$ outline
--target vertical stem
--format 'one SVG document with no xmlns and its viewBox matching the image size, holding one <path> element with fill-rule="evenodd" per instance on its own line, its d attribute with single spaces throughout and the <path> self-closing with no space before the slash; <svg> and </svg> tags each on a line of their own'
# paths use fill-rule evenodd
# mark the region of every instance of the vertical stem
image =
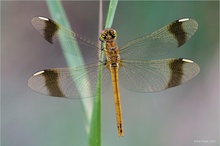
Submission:
<svg viewBox="0 0 220 146">
<path fill-rule="evenodd" d="M 96 91 L 96 96 L 94 102 L 93 108 L 93 112 L 91 121 L 90 125 L 91 125 L 89 136 L 89 145 L 92 146 L 101 146 L 101 94 L 102 88 L 101 90 L 102 78 L 102 64 L 100 61 L 99 65 L 99 69 L 98 67 L 99 72 L 98 75 L 98 79 Z M 100 34 L 100 33 L 102 29 L 102 23 L 103 19 L 102 14 L 103 13 L 102 8 L 102 0 L 100 0 L 99 3 L 99 23 L 98 34 Z M 99 52 L 99 57 L 101 61 L 103 57 L 103 53 L 100 49 Z M 99 44 L 99 48 L 101 48 L 101 41 Z M 99 35 L 98 36 L 99 39 Z"/>
<path fill-rule="evenodd" d="M 55 0 L 51 1 L 52 0 L 47 0 L 47 5 L 50 13 L 53 19 L 58 23 L 71 30 L 71 27 L 67 17 L 63 8 L 62 4 L 59 0 Z M 72 47 L 74 46 L 76 51 L 75 53 L 79 55 L 75 56 L 65 53 L 63 53 L 64 56 L 67 63 L 68 67 L 73 67 L 81 65 L 85 64 L 84 63 L 82 56 L 80 54 L 80 49 L 78 46 L 77 42 L 70 38 L 69 42 L 73 42 L 72 45 L 66 44 L 64 43 L 67 38 L 59 37 L 59 39 L 63 52 L 65 51 L 65 49 L 71 50 L 73 48 L 69 48 L 67 47 Z M 86 118 L 85 127 L 88 134 L 90 130 L 90 121 L 92 113 L 92 109 L 93 103 L 92 99 L 88 100 L 81 100 L 82 106 L 83 104 L 83 108 L 85 115 Z M 87 79 L 86 77 L 84 81 L 88 80 Z M 72 73 L 73 75 L 75 74 L 73 73 Z M 74 79 L 74 76 L 73 77 Z"/>
</svg>

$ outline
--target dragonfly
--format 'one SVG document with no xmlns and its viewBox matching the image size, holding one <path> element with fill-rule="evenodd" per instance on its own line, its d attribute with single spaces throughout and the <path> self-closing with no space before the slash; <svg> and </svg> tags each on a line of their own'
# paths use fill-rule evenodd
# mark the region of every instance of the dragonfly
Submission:
<svg viewBox="0 0 220 146">
<path fill-rule="evenodd" d="M 176 86 L 180 85 L 193 78 L 200 72 L 200 66 L 190 59 L 182 58 L 156 59 L 156 58 L 171 52 L 180 47 L 194 35 L 198 27 L 198 23 L 194 20 L 189 18 L 185 18 L 179 19 L 161 28 L 150 34 L 139 37 L 130 41 L 118 48 L 116 41 L 117 33 L 113 28 L 104 29 L 101 33 L 99 40 L 105 44 L 104 48 L 99 47 L 98 43 L 94 43 L 90 40 L 60 25 L 51 19 L 44 17 L 36 17 L 32 19 L 32 24 L 37 31 L 50 43 L 55 45 L 55 44 L 59 43 L 59 36 L 63 37 L 66 46 L 70 48 L 64 51 L 77 56 L 76 49 L 73 42 L 77 42 L 81 50 L 92 56 L 97 56 L 98 52 L 104 51 L 105 57 L 104 62 L 99 59 L 94 63 L 76 67 L 47 69 L 39 71 L 32 75 L 28 81 L 28 84 L 31 89 L 42 94 L 52 96 L 70 98 L 93 97 L 95 96 L 98 77 L 98 69 L 100 62 L 102 66 L 102 93 L 108 88 L 110 83 L 112 83 L 114 97 L 118 135 L 123 136 L 124 134 L 122 116 L 122 110 L 120 98 L 119 81 L 125 89 L 135 92 L 155 92 L 164 90 Z"/>
</svg>

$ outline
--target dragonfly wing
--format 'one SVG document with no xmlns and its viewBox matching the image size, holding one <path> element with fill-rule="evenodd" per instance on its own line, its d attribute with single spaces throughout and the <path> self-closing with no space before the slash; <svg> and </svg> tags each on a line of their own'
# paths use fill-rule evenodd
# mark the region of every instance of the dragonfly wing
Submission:
<svg viewBox="0 0 220 146">
<path fill-rule="evenodd" d="M 192 61 L 187 59 L 183 59 L 179 58 L 180 59 L 165 59 L 161 60 L 139 61 L 123 61 L 122 64 L 123 64 L 119 70 L 119 80 L 122 85 L 127 89 L 136 92 L 154 92 L 159 91 L 179 85 L 191 79 L 197 75 L 199 73 L 200 69 L 198 65 Z"/>
<path fill-rule="evenodd" d="M 95 96 L 98 77 L 98 64 L 91 64 L 93 65 L 89 65 L 75 68 L 57 68 L 40 71 L 36 73 L 29 79 L 28 84 L 31 89 L 40 93 L 51 96 L 64 97 L 72 98 L 89 97 Z M 105 67 L 103 65 L 102 87 L 102 91 L 105 91 L 111 81 L 110 78 L 109 70 Z"/>
<path fill-rule="evenodd" d="M 59 35 L 62 40 L 63 44 L 61 45 L 64 46 L 65 50 L 64 51 L 68 53 L 72 54 L 76 56 L 79 54 L 77 49 L 78 47 L 79 46 L 82 52 L 84 52 L 88 54 L 92 54 L 92 55 L 97 57 L 99 49 L 99 48 L 97 45 L 97 43 L 95 43 L 84 37 L 74 32 L 73 32 L 66 28 L 60 25 L 54 21 L 48 18 L 42 17 L 34 17 L 32 20 L 32 24 L 37 31 L 50 43 L 56 45 L 54 46 L 58 46 L 60 45 L 58 39 Z M 78 44 L 78 46 L 75 45 Z"/>
<path fill-rule="evenodd" d="M 196 31 L 198 27 L 198 23 L 195 20 L 186 18 L 184 19 L 180 19 L 171 23 L 171 24 L 165 26 L 149 35 L 144 36 L 131 41 L 127 43 L 123 46 L 119 48 L 121 58 L 125 60 L 129 59 L 137 59 L 141 60 L 152 59 L 159 56 L 164 55 L 169 52 L 179 47 L 184 44 L 187 40 L 189 40 Z"/>
</svg>

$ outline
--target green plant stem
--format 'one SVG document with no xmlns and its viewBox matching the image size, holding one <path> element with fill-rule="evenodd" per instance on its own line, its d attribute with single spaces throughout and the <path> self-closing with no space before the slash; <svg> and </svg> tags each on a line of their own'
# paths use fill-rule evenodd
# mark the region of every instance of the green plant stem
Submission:
<svg viewBox="0 0 220 146">
<path fill-rule="evenodd" d="M 100 61 L 99 68 L 98 81 L 96 93 L 96 97 L 94 103 L 93 113 L 91 123 L 91 129 L 89 137 L 89 145 L 92 146 L 101 146 L 101 95 L 102 73 L 102 64 Z M 116 0 L 111 0 L 109 6 L 107 17 L 106 21 L 105 28 L 111 28 L 113 21 L 114 16 L 116 9 L 118 1 Z M 100 55 L 100 59 L 103 60 L 104 52 L 105 51 L 101 51 Z M 104 45 L 102 42 L 102 47 L 104 47 Z M 100 13 L 102 13 L 101 11 L 100 9 Z M 101 28 L 101 26 L 98 27 Z M 101 24 L 100 22 L 99 24 Z"/>
<path fill-rule="evenodd" d="M 107 12 L 107 17 L 105 25 L 105 30 L 107 28 L 111 28 L 115 14 L 118 2 L 118 0 L 111 0 L 109 5 L 108 14 Z"/>
<path fill-rule="evenodd" d="M 65 38 L 59 37 L 60 42 L 63 52 L 65 59 L 69 68 L 79 66 L 84 64 L 84 62 L 79 50 L 80 50 L 77 43 L 73 39 L 68 42 L 73 42 L 72 46 L 69 45 L 64 43 L 65 41 L 63 40 L 68 38 Z M 71 30 L 71 27 L 64 10 L 62 5 L 60 1 L 59 0 L 55 0 L 51 1 L 52 0 L 47 0 L 47 5 L 49 9 L 49 11 L 53 19 L 58 23 L 67 28 Z M 90 130 L 90 123 L 92 112 L 93 101 L 92 99 L 89 99 L 85 100 L 81 100 L 82 106 L 83 104 L 83 109 L 86 116 L 85 117 L 86 121 L 85 126 L 87 133 L 88 134 Z M 70 50 L 73 48 L 69 48 L 67 47 L 72 47 L 74 46 L 76 51 L 77 57 L 75 54 L 74 56 L 70 54 L 66 53 L 65 54 L 65 49 Z M 73 73 L 72 73 L 73 75 L 75 74 Z M 87 80 L 86 78 L 85 80 Z M 73 77 L 74 79 L 74 76 Z"/>
</svg>

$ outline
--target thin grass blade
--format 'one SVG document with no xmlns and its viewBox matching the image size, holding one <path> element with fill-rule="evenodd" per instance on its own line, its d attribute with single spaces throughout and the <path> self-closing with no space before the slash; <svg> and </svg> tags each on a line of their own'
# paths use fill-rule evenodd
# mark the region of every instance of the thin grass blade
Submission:
<svg viewBox="0 0 220 146">
<path fill-rule="evenodd" d="M 67 28 L 71 30 L 71 27 L 64 10 L 62 5 L 60 1 L 58 0 L 50 1 L 52 0 L 47 0 L 47 5 L 49 9 L 49 11 L 53 19 L 54 20 L 58 23 Z M 59 38 L 60 42 L 63 52 L 65 58 L 67 63 L 68 67 L 74 67 L 79 66 L 85 64 L 81 55 L 74 56 L 70 54 L 65 53 L 64 49 L 72 49 L 66 47 L 73 47 L 64 44 L 64 39 L 67 39 L 60 36 Z M 92 99 L 88 99 L 86 100 L 81 100 L 86 118 L 85 126 L 87 133 L 88 134 L 90 130 L 90 121 L 92 113 L 93 100 Z M 80 54 L 80 49 L 78 46 L 77 42 L 74 42 L 74 46 L 77 48 L 74 50 L 78 50 L 77 54 Z M 87 80 L 86 78 L 82 80 L 82 82 L 86 82 Z M 73 42 L 75 40 L 69 40 Z M 73 75 L 74 78 L 74 73 L 72 73 Z"/>
<path fill-rule="evenodd" d="M 89 146 L 101 146 L 101 94 L 102 86 L 101 88 L 102 80 L 101 82 L 102 76 L 102 64 L 100 61 L 99 70 L 98 81 L 96 94 L 96 98 L 95 98 L 93 111 L 91 123 L 91 130 L 89 136 Z M 109 6 L 109 8 L 106 21 L 105 28 L 109 28 L 112 26 L 113 20 L 115 13 L 118 1 L 116 0 L 111 0 Z M 99 19 L 100 23 L 99 24 L 99 33 L 101 32 L 102 24 L 102 4 L 101 0 L 100 1 L 100 12 L 99 16 L 101 16 Z M 102 50 L 100 53 L 100 60 L 103 60 L 104 54 L 104 53 Z M 102 42 L 101 46 L 104 47 L 104 45 Z"/>
</svg>

